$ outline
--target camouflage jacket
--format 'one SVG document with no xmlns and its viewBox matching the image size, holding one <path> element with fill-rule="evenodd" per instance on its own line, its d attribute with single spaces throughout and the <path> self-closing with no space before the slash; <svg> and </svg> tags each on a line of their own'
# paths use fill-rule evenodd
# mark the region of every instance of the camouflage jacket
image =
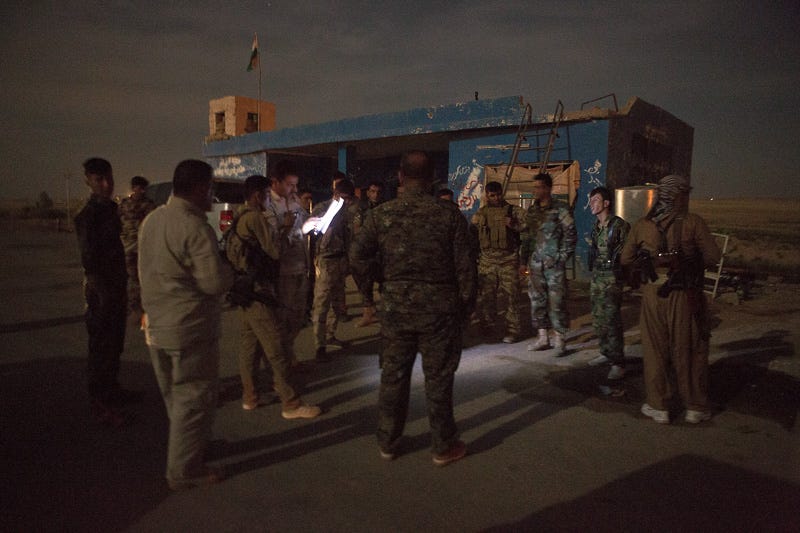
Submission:
<svg viewBox="0 0 800 533">
<path fill-rule="evenodd" d="M 111 200 L 92 194 L 86 204 L 75 218 L 75 226 L 81 257 L 82 264 L 86 277 L 113 285 L 125 285 L 127 281 L 127 275 L 124 250 L 120 238 L 120 232 L 121 226 L 117 204 Z"/>
<path fill-rule="evenodd" d="M 527 209 L 525 220 L 526 230 L 521 237 L 520 257 L 523 263 L 564 264 L 574 253 L 577 240 L 577 234 L 575 224 L 570 210 L 567 204 L 554 198 L 548 207 L 542 207 L 537 200 Z"/>
<path fill-rule="evenodd" d="M 621 277 L 620 259 L 623 246 L 630 229 L 630 224 L 618 216 L 610 215 L 606 226 L 601 227 L 597 220 L 593 227 L 591 237 L 591 244 L 588 257 L 588 270 L 593 271 L 613 271 L 619 280 Z"/>
<path fill-rule="evenodd" d="M 155 207 L 155 203 L 149 198 L 145 196 L 137 200 L 130 197 L 124 198 L 121 202 L 119 208 L 119 214 L 121 222 L 121 239 L 126 253 L 136 252 L 138 230 L 141 223 L 144 219 Z"/>
<path fill-rule="evenodd" d="M 438 199 L 409 184 L 398 198 L 384 203 L 368 211 L 361 229 L 355 237 L 349 253 L 352 271 L 364 275 L 376 262 L 381 282 L 381 304 L 385 312 L 410 314 L 469 313 L 474 304 L 477 274 L 475 263 L 470 257 L 470 240 L 467 221 L 453 202 Z"/>
<path fill-rule="evenodd" d="M 368 198 L 363 198 L 351 205 L 348 209 L 348 216 L 352 229 L 353 233 L 357 232 L 363 224 L 364 218 L 367 212 L 381 203 L 381 202 L 372 203 Z"/>
</svg>

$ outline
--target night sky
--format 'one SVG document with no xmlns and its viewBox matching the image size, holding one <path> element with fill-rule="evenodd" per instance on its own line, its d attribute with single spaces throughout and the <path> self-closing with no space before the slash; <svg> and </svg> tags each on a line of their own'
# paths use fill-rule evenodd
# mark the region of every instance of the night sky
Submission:
<svg viewBox="0 0 800 533">
<path fill-rule="evenodd" d="M 478 91 L 481 98 L 522 95 L 538 114 L 550 113 L 560 98 L 568 111 L 593 98 L 615 92 L 621 107 L 633 95 L 660 106 L 695 128 L 692 180 L 696 197 L 800 196 L 800 124 L 798 106 L 800 87 L 800 2 L 693 2 L 477 1 L 324 2 L 295 0 L 264 2 L 5 2 L 0 10 L 3 22 L 1 83 L 2 111 L 0 198 L 35 198 L 41 190 L 58 199 L 66 196 L 66 175 L 71 175 L 72 195 L 83 195 L 81 162 L 90 156 L 106 157 L 114 166 L 118 194 L 126 192 L 130 177 L 140 173 L 154 182 L 169 180 L 178 160 L 202 157 L 202 142 L 208 131 L 208 100 L 228 95 L 257 96 L 258 73 L 246 71 L 254 31 L 258 32 L 263 74 L 262 98 L 276 103 L 278 128 L 372 114 L 467 101 Z"/>
</svg>

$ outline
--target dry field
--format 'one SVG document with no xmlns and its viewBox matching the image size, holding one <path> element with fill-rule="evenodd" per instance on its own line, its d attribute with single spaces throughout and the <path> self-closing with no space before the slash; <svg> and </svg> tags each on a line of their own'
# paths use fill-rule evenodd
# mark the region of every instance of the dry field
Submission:
<svg viewBox="0 0 800 533">
<path fill-rule="evenodd" d="M 726 234 L 730 236 L 725 262 L 726 267 L 738 267 L 748 269 L 759 277 L 767 275 L 780 275 L 788 280 L 800 281 L 800 212 L 797 199 L 743 198 L 739 199 L 691 200 L 689 210 L 702 216 L 707 222 L 713 232 Z"/>
</svg>

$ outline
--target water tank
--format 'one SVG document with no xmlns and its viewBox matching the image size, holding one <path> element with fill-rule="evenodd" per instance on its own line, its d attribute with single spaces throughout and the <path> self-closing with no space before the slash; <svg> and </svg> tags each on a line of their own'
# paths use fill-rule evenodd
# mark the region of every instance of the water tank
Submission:
<svg viewBox="0 0 800 533">
<path fill-rule="evenodd" d="M 646 215 L 655 203 L 657 195 L 657 189 L 656 185 L 642 185 L 617 188 L 615 191 L 615 214 L 632 224 L 640 218 Z"/>
</svg>

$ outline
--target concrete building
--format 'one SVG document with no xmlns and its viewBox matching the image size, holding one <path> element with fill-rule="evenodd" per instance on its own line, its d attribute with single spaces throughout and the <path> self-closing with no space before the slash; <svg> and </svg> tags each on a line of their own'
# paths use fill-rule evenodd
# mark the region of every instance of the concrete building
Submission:
<svg viewBox="0 0 800 533">
<path fill-rule="evenodd" d="M 209 118 L 210 134 L 204 147 L 204 156 L 220 176 L 242 179 L 253 173 L 264 174 L 280 159 L 289 158 L 296 162 L 305 182 L 320 195 L 329 194 L 331 176 L 336 169 L 343 171 L 360 187 L 373 179 L 384 180 L 391 197 L 396 189 L 396 171 L 401 153 L 410 149 L 423 149 L 434 155 L 440 184 L 455 191 L 457 201 L 467 217 L 478 208 L 485 181 L 496 180 L 506 183 L 506 197 L 525 206 L 530 202 L 532 176 L 544 168 L 554 176 L 554 192 L 569 199 L 573 206 L 579 237 L 575 275 L 585 278 L 584 265 L 588 236 L 593 220 L 588 210 L 588 193 L 594 187 L 604 185 L 612 189 L 654 182 L 668 173 L 690 174 L 694 128 L 660 108 L 633 96 L 622 109 L 617 108 L 615 96 L 613 109 L 596 107 L 565 112 L 559 105 L 552 114 L 533 114 L 520 96 L 481 100 L 366 116 L 303 126 L 244 134 L 237 133 L 214 137 L 219 128 L 218 107 L 212 106 Z M 264 102 L 262 108 L 271 110 L 274 124 L 274 105 Z M 508 171 L 514 151 L 518 154 L 512 170 Z M 240 116 L 241 112 L 234 108 L 233 115 Z M 232 112 L 225 108 L 225 118 Z"/>
</svg>

